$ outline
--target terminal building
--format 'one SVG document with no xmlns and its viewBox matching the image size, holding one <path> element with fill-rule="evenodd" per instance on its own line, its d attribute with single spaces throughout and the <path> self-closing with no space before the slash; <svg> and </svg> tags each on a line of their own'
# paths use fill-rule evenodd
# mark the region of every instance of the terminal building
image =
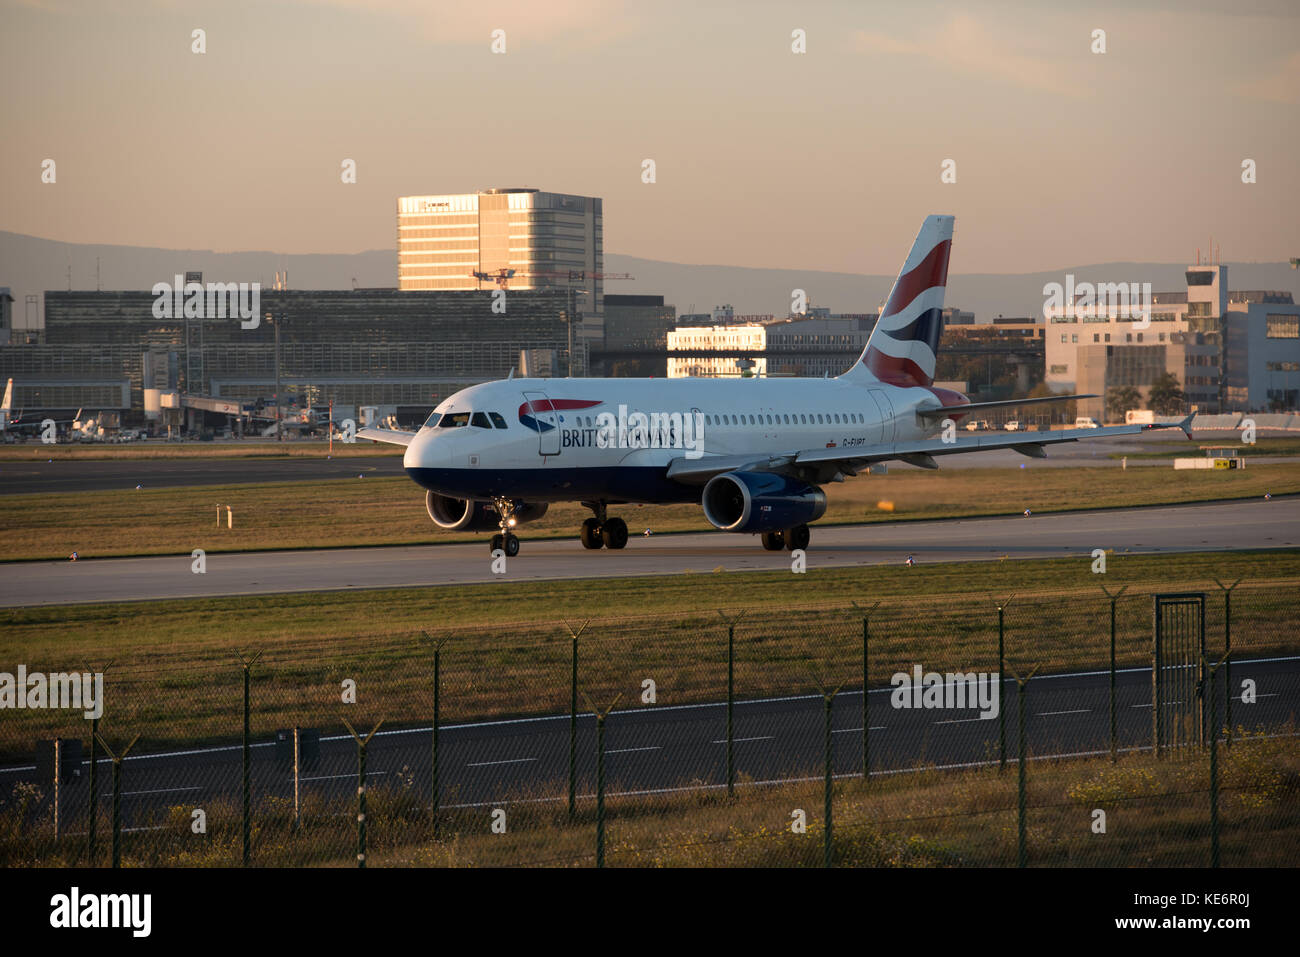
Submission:
<svg viewBox="0 0 1300 957">
<path fill-rule="evenodd" d="M 560 289 L 510 291 L 505 314 L 494 311 L 491 291 L 400 292 L 390 288 L 344 291 L 261 290 L 258 327 L 244 330 L 239 319 L 155 318 L 156 295 L 148 291 L 50 291 L 45 294 L 45 332 L 43 344 L 0 346 L 0 377 L 14 377 L 14 409 L 121 411 L 131 425 L 145 419 L 145 390 L 160 390 L 249 402 L 276 395 L 277 371 L 283 400 L 301 406 L 394 407 L 399 417 L 423 417 L 436 402 L 471 384 L 505 377 L 519 364 L 521 353 L 547 357 L 560 375 L 568 371 L 571 295 Z M 585 367 L 585 347 L 574 350 L 574 375 Z"/>
<path fill-rule="evenodd" d="M 840 375 L 861 354 L 876 322 L 876 314 L 834 315 L 823 309 L 812 316 L 765 317 L 757 321 L 725 325 L 681 326 L 667 334 L 668 352 L 718 353 L 718 355 L 668 356 L 669 377 L 757 375 L 809 376 Z"/>
<path fill-rule="evenodd" d="M 397 199 L 398 288 L 403 291 L 458 291 L 503 289 L 510 293 L 529 290 L 560 290 L 571 298 L 571 310 L 582 317 L 581 331 L 587 342 L 598 343 L 603 339 L 604 297 L 602 199 L 542 191 L 531 188 L 495 188 L 475 193 L 408 196 Z"/>
<path fill-rule="evenodd" d="M 1078 401 L 1078 415 L 1104 419 L 1106 390 L 1119 386 L 1133 386 L 1144 396 L 1154 380 L 1167 372 L 1177 377 L 1190 410 L 1211 413 L 1293 410 L 1300 406 L 1300 309 L 1288 291 L 1229 291 L 1226 264 L 1187 266 L 1185 292 L 1153 293 L 1149 327 L 1134 329 L 1142 317 L 1129 310 L 1098 308 L 1080 316 L 1066 304 L 1046 309 L 1045 381 L 1056 392 L 1096 393 L 1100 398 Z"/>
</svg>

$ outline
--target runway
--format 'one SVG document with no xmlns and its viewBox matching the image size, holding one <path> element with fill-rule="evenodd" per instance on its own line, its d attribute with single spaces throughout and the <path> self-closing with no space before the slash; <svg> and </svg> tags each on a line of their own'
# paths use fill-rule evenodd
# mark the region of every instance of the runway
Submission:
<svg viewBox="0 0 1300 957">
<path fill-rule="evenodd" d="M 0 607 L 267 594 L 291 592 L 465 585 L 495 581 L 542 581 L 791 569 L 789 553 L 763 551 L 757 536 L 710 533 L 633 537 L 624 551 L 587 551 L 574 539 L 529 541 L 524 526 L 520 555 L 507 561 L 505 574 L 494 574 L 486 534 L 478 543 L 272 552 L 210 553 L 204 574 L 193 573 L 191 555 L 120 559 L 16 563 L 0 566 Z M 1164 506 L 1010 517 L 823 527 L 813 526 L 806 570 L 902 564 L 910 554 L 919 563 L 1074 557 L 1089 562 L 1094 548 L 1132 554 L 1298 547 L 1300 543 L 1300 496 L 1200 505 Z"/>
</svg>

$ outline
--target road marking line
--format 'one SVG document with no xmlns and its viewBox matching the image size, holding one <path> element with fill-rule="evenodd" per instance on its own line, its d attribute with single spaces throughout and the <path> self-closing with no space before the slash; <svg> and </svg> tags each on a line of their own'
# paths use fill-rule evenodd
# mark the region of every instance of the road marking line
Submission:
<svg viewBox="0 0 1300 957">
<path fill-rule="evenodd" d="M 347 779 L 355 779 L 357 775 L 354 773 L 329 775 L 303 777 L 298 778 L 301 781 L 326 780 L 349 778 Z M 384 771 L 367 771 L 367 777 L 382 775 L 389 772 Z"/>
<path fill-rule="evenodd" d="M 527 758 L 509 759 L 497 761 L 479 762 L 470 763 L 465 766 L 469 767 L 491 766 L 518 763 L 524 763 L 536 761 L 537 757 L 525 757 Z"/>
</svg>

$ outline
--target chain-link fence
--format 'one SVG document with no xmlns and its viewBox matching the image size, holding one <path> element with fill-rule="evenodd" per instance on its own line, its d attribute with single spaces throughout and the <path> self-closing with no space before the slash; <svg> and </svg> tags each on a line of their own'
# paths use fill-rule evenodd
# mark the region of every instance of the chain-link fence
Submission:
<svg viewBox="0 0 1300 957">
<path fill-rule="evenodd" d="M 610 865 L 1264 865 L 1294 862 L 1299 843 L 1300 738 L 1293 736 L 1300 672 L 1292 589 L 1243 583 L 1230 596 L 1212 584 L 1204 592 L 1203 655 L 1153 671 L 1154 597 L 1140 592 L 925 598 L 746 614 L 743 609 L 447 631 L 436 628 L 397 640 L 356 634 L 299 657 L 287 652 L 193 665 L 182 655 L 151 663 L 28 662 L 11 673 L 6 710 L 0 712 L 0 861 L 7 865 Z M 1202 735 L 1173 735 L 1157 755 L 1160 720 L 1201 723 Z"/>
</svg>

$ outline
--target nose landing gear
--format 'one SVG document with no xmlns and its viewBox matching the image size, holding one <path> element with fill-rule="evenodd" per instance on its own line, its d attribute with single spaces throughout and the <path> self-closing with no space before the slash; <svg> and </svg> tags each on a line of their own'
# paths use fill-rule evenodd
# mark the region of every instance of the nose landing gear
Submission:
<svg viewBox="0 0 1300 957">
<path fill-rule="evenodd" d="M 499 549 L 503 551 L 507 557 L 514 557 L 519 553 L 520 541 L 510 530 L 518 523 L 514 514 L 515 502 L 505 499 L 497 499 L 492 502 L 500 518 L 499 525 L 502 531 L 491 538 L 490 551 L 494 553 Z"/>
</svg>

